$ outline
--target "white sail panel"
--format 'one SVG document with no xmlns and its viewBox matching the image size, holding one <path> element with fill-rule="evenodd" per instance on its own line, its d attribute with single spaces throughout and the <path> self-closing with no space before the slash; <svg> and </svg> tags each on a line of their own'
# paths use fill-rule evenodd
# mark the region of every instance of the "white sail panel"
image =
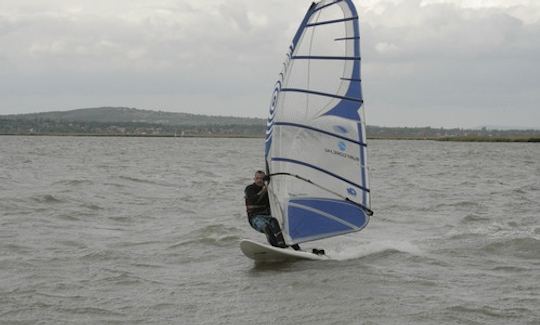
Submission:
<svg viewBox="0 0 540 325">
<path fill-rule="evenodd" d="M 271 179 L 269 189 L 272 214 L 281 221 L 287 243 L 296 243 L 323 238 L 360 230 L 367 224 L 371 215 L 367 166 L 365 132 L 362 108 L 363 103 L 360 76 L 360 47 L 358 18 L 352 0 L 331 0 L 312 4 L 294 38 L 272 97 L 266 140 L 266 161 Z"/>
</svg>

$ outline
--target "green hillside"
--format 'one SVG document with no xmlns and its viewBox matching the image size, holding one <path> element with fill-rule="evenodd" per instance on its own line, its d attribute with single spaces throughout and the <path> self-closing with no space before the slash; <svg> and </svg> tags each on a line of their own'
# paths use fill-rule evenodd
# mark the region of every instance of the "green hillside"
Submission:
<svg viewBox="0 0 540 325">
<path fill-rule="evenodd" d="M 92 122 L 107 123 L 144 123 L 181 126 L 184 125 L 196 126 L 205 125 L 260 125 L 264 124 L 264 120 L 255 118 L 245 118 L 226 116 L 212 116 L 184 113 L 169 112 L 145 110 L 123 107 L 101 107 L 99 108 L 87 108 L 64 111 L 57 111 L 37 113 L 8 115 L 0 116 L 2 118 L 16 120 L 41 120 L 64 121 Z"/>
</svg>

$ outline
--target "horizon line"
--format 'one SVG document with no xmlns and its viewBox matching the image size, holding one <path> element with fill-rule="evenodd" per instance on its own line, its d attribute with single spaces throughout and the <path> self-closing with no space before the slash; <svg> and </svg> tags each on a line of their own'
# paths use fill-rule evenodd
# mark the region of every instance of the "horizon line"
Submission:
<svg viewBox="0 0 540 325">
<path fill-rule="evenodd" d="M 65 109 L 66 110 L 58 109 L 54 109 L 45 111 L 16 113 L 0 114 L 0 117 L 6 116 L 38 114 L 55 113 L 59 113 L 79 110 L 111 108 L 116 109 L 132 109 L 141 111 L 162 112 L 176 114 L 186 114 L 198 116 L 226 118 L 234 118 L 255 119 L 266 120 L 266 117 L 233 115 L 222 115 L 204 114 L 187 112 L 173 111 L 156 108 L 152 109 L 146 108 L 141 108 L 125 106 L 98 106 L 94 107 L 85 107 Z M 476 130 L 480 129 L 493 130 L 540 130 L 540 126 L 509 126 L 485 125 L 470 127 L 455 126 L 451 127 L 424 125 L 417 125 L 413 126 L 407 125 L 393 125 L 371 124 L 365 124 L 368 126 L 386 128 L 420 128 L 443 129 L 465 129 Z"/>
</svg>

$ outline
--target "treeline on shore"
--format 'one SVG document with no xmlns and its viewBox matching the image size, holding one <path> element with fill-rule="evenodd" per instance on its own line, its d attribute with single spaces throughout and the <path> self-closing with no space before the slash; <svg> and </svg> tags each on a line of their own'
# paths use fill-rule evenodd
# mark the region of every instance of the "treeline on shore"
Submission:
<svg viewBox="0 0 540 325">
<path fill-rule="evenodd" d="M 72 121 L 45 119 L 38 118 L 34 119 L 12 119 L 0 118 L 0 135 L 56 135 L 99 136 L 134 136 L 197 137 L 264 137 L 265 125 L 260 123 L 252 124 L 223 124 L 191 125 L 174 125 L 139 122 L 116 122 L 112 123 L 91 121 Z M 368 139 L 407 139 L 416 140 L 425 139 L 445 141 L 485 141 L 524 142 L 540 142 L 540 130 L 492 130 L 484 128 L 480 129 L 449 129 L 425 127 L 389 127 L 367 126 Z"/>
<path fill-rule="evenodd" d="M 239 124 L 219 124 L 197 125 L 171 125 L 141 122 L 117 122 L 111 123 L 91 121 L 73 121 L 38 119 L 4 119 L 0 118 L 0 134 L 5 135 L 70 135 L 129 136 L 198 136 L 217 137 L 221 136 L 236 137 L 251 137 L 260 136 L 261 132 L 264 132 L 264 127 L 255 124 L 251 125 Z"/>
</svg>

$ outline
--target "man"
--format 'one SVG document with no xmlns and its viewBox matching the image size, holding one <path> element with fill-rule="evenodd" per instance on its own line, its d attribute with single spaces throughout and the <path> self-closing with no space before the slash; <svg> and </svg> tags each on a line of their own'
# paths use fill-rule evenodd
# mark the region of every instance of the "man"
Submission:
<svg viewBox="0 0 540 325">
<path fill-rule="evenodd" d="M 249 185 L 245 188 L 245 196 L 248 219 L 251 227 L 260 232 L 265 234 L 269 243 L 273 246 L 284 248 L 288 247 L 286 246 L 278 221 L 275 218 L 271 216 L 268 194 L 265 182 L 266 175 L 263 171 L 259 170 L 255 173 L 253 184 Z M 297 245 L 292 246 L 296 251 L 301 248 Z"/>
</svg>

